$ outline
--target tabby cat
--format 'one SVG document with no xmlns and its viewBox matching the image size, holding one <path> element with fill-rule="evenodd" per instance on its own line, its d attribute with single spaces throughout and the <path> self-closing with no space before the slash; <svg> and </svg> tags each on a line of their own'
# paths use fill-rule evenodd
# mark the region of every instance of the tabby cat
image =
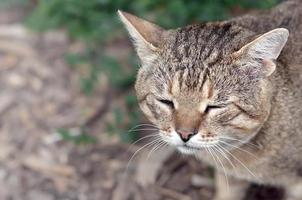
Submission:
<svg viewBox="0 0 302 200">
<path fill-rule="evenodd" d="M 287 200 L 302 200 L 302 17 L 302 7 L 299 1 L 287 1 L 269 11 L 264 11 L 251 15 L 247 15 L 227 21 L 196 24 L 172 30 L 166 30 L 152 23 L 125 12 L 117 12 L 132 38 L 142 65 L 138 73 L 135 87 L 140 106 L 147 118 L 159 128 L 159 133 L 163 141 L 175 147 L 184 154 L 191 154 L 208 163 L 216 168 L 216 200 L 236 200 L 243 199 L 249 182 L 281 186 L 285 187 Z"/>
</svg>

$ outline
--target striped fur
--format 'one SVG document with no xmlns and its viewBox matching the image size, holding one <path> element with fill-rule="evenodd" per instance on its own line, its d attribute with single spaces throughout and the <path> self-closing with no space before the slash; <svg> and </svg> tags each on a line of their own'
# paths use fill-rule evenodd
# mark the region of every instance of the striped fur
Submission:
<svg viewBox="0 0 302 200">
<path fill-rule="evenodd" d="M 229 199 L 238 200 L 243 197 L 246 186 L 246 180 L 259 183 L 281 185 L 286 187 L 288 199 L 298 200 L 302 198 L 302 193 L 295 189 L 302 184 L 301 170 L 302 166 L 302 109 L 301 105 L 302 101 L 302 7 L 299 1 L 288 1 L 269 11 L 260 12 L 255 15 L 248 15 L 222 22 L 212 22 L 190 25 L 182 28 L 167 30 L 144 20 L 122 12 L 119 13 L 136 45 L 136 49 L 142 62 L 142 66 L 138 73 L 135 87 L 140 106 L 150 121 L 157 125 L 161 129 L 160 134 L 164 141 L 177 147 L 183 153 L 194 153 L 204 161 L 216 165 L 208 153 L 202 149 L 206 146 L 211 147 L 216 144 L 220 144 L 242 162 L 245 167 L 230 155 L 227 160 L 220 154 L 220 158 L 225 166 L 230 181 L 230 190 L 225 190 L 225 185 L 221 180 L 222 168 L 217 166 L 217 200 Z M 244 151 L 224 145 L 222 137 L 231 137 L 244 142 L 233 141 L 232 145 L 239 147 Z M 180 139 L 181 133 L 192 133 L 192 137 L 185 143 Z M 258 159 L 245 153 L 247 150 L 258 157 Z M 258 148 L 252 148 L 248 143 L 257 144 Z M 235 167 L 229 164 L 229 160 L 235 163 Z"/>
</svg>

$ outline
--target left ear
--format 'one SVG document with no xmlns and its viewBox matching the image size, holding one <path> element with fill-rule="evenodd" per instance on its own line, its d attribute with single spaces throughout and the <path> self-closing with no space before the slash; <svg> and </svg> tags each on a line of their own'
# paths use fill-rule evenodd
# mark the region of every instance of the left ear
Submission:
<svg viewBox="0 0 302 200">
<path fill-rule="evenodd" d="M 159 50 L 159 46 L 163 43 L 163 37 L 162 37 L 165 31 L 164 29 L 159 26 L 155 24 L 135 16 L 126 12 L 122 12 L 119 9 L 118 14 L 121 20 L 124 24 L 128 31 L 131 37 L 132 38 L 137 51 L 137 53 L 144 65 L 145 64 L 149 64 L 156 60 L 157 54 L 155 53 Z"/>
<path fill-rule="evenodd" d="M 270 76 L 275 70 L 276 66 L 274 62 L 278 57 L 280 53 L 287 41 L 289 33 L 288 29 L 282 28 L 277 28 L 266 33 L 260 36 L 251 42 L 242 47 L 239 51 L 236 52 L 237 55 L 243 56 L 244 60 L 247 60 L 248 63 L 256 63 L 261 65 L 261 70 L 260 68 L 261 73 L 266 77 Z"/>
</svg>

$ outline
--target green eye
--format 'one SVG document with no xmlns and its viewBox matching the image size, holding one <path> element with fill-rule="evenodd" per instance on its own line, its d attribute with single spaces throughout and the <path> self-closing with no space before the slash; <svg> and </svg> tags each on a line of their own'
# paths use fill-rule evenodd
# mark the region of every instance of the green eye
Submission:
<svg viewBox="0 0 302 200">
<path fill-rule="evenodd" d="M 168 100 L 164 99 L 159 99 L 158 101 L 168 106 L 173 109 L 174 109 L 174 105 L 173 101 Z"/>
</svg>

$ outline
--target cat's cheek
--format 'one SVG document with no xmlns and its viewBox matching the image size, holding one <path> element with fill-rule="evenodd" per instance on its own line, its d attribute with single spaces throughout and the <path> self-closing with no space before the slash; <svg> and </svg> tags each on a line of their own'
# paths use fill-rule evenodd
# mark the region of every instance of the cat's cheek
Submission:
<svg viewBox="0 0 302 200">
<path fill-rule="evenodd" d="M 231 121 L 230 124 L 231 125 L 235 127 L 239 127 L 243 129 L 244 130 L 248 131 L 252 131 L 256 129 L 260 125 L 258 121 L 251 119 L 243 115 L 241 115 Z"/>
<path fill-rule="evenodd" d="M 158 127 L 169 127 L 173 126 L 173 117 L 172 112 L 168 109 L 162 109 L 160 106 L 153 102 L 149 102 L 145 101 L 146 102 L 141 102 L 139 105 L 144 114 L 149 121 L 154 124 Z"/>
<path fill-rule="evenodd" d="M 236 126 L 232 125 L 233 126 L 225 126 L 221 127 L 220 132 L 219 130 L 221 138 L 225 139 L 226 138 L 237 138 L 235 139 L 242 141 L 237 144 L 248 141 L 251 139 L 256 135 L 261 128 L 261 126 L 256 126 L 252 129 L 248 129 L 243 127 L 242 124 L 240 124 Z M 232 142 L 233 144 L 238 142 L 232 141 Z M 228 142 L 230 142 L 229 140 Z"/>
<path fill-rule="evenodd" d="M 237 138 L 241 138 L 243 139 L 247 137 L 248 138 L 252 135 L 254 135 L 261 127 L 261 123 L 259 123 L 259 121 L 252 119 L 244 115 L 240 115 L 227 123 L 223 125 L 222 129 L 224 129 L 224 133 L 230 136 L 236 136 Z"/>
<path fill-rule="evenodd" d="M 139 103 L 140 108 L 143 112 L 146 117 L 153 123 L 155 123 L 156 120 L 155 119 L 151 111 L 147 105 L 145 104 L 147 103 L 141 103 L 140 105 Z"/>
<path fill-rule="evenodd" d="M 167 132 L 160 131 L 160 133 L 159 133 L 163 140 L 169 144 L 170 145 L 175 146 L 179 146 L 183 144 L 183 143 L 178 135 L 175 131 Z"/>
</svg>

